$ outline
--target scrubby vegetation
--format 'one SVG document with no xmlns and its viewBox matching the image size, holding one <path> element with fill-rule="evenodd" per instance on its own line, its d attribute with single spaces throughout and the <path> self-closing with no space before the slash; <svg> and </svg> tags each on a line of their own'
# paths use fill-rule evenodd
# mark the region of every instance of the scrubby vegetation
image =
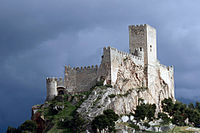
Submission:
<svg viewBox="0 0 200 133">
<path fill-rule="evenodd" d="M 138 125 L 136 124 L 139 123 L 143 123 L 141 124 L 147 128 L 151 127 L 150 126 L 149 123 L 150 121 L 161 120 L 163 120 L 159 122 L 161 127 L 163 125 L 168 125 L 171 123 L 177 126 L 185 126 L 200 127 L 200 104 L 198 101 L 195 105 L 191 103 L 188 105 L 182 103 L 177 101 L 176 102 L 172 101 L 172 99 L 168 98 L 170 99 L 165 99 L 161 102 L 162 106 L 162 112 L 160 112 L 156 115 L 155 116 L 156 105 L 154 104 L 145 104 L 143 99 L 138 99 L 138 100 L 140 104 L 137 106 L 135 111 L 133 112 L 135 113 L 130 113 L 129 116 L 134 116 L 134 118 L 137 122 L 136 123 L 131 121 L 127 122 L 129 123 L 128 125 L 136 130 L 140 130 Z M 175 129 L 178 130 L 178 128 Z M 179 129 L 182 130 L 182 129 L 183 128 Z"/>
<path fill-rule="evenodd" d="M 162 101 L 163 115 L 166 114 L 165 116 L 165 118 L 167 114 L 169 115 L 173 124 L 180 126 L 191 125 L 195 127 L 200 127 L 200 104 L 198 101 L 195 106 L 192 103 L 188 105 L 182 103 L 177 101 L 174 104 L 172 100 L 173 99 L 165 99 Z M 168 119 L 167 117 L 166 119 Z"/>
<path fill-rule="evenodd" d="M 71 95 L 65 95 L 62 97 L 55 97 L 52 101 L 48 103 L 48 107 L 43 109 L 44 116 L 47 121 L 51 121 L 51 125 L 57 129 L 59 129 L 67 133 L 69 132 L 69 133 L 73 132 L 74 133 L 79 133 L 85 130 L 85 125 L 86 127 L 87 120 L 84 120 L 78 112 L 77 114 L 77 109 L 86 98 L 87 100 L 87 98 L 90 93 L 89 92 L 86 92 L 82 93 L 70 96 Z M 50 131 L 47 127 L 46 132 L 56 132 L 51 130 L 54 130 L 54 128 L 50 128 Z M 75 127 L 77 128 L 72 128 Z"/>
<path fill-rule="evenodd" d="M 113 94 L 110 94 L 109 97 L 111 98 L 113 98 L 117 95 Z"/>
<path fill-rule="evenodd" d="M 93 89 L 97 86 L 99 88 L 107 88 L 112 86 L 110 85 L 103 85 L 103 82 L 98 82 L 97 84 L 91 91 L 73 94 L 68 94 L 57 96 L 52 100 L 47 102 L 43 105 L 37 106 L 38 110 L 37 112 L 44 118 L 45 122 L 45 128 L 42 133 L 53 133 L 57 132 L 72 133 L 80 133 L 85 131 L 89 126 L 94 132 L 98 132 L 104 130 L 111 132 L 115 132 L 115 124 L 119 117 L 113 110 L 109 109 L 103 111 L 103 114 L 97 116 L 91 121 L 85 119 L 76 111 L 80 106 L 88 97 Z M 162 120 L 159 125 L 168 125 L 171 123 L 178 126 L 189 126 L 200 127 L 200 104 L 198 101 L 195 105 L 191 103 L 191 104 L 187 105 L 177 101 L 175 102 L 170 99 L 164 99 L 161 103 L 162 108 L 162 112 L 155 114 L 156 110 L 156 105 L 154 104 L 145 103 L 143 99 L 139 98 L 138 101 L 139 104 L 133 112 L 126 116 L 134 116 L 134 121 L 130 120 L 130 118 L 126 125 L 133 128 L 137 131 L 141 129 L 138 123 L 142 123 L 142 127 L 143 126 L 147 128 L 151 127 L 150 122 L 158 120 Z M 21 125 L 17 128 L 9 127 L 8 126 L 7 133 L 35 133 L 38 128 L 38 124 L 31 120 L 27 120 Z M 129 89 L 126 93 L 122 94 L 111 94 L 107 96 L 110 98 L 121 97 L 125 97 L 129 95 L 134 89 Z M 93 105 L 96 105 L 101 98 L 99 95 L 96 100 L 93 101 Z M 147 90 L 146 86 L 141 88 L 137 88 L 137 92 Z M 97 108 L 101 108 L 100 104 Z M 173 130 L 180 130 L 177 128 Z"/>
<path fill-rule="evenodd" d="M 152 121 L 155 117 L 156 105 L 154 104 L 147 104 L 143 103 L 141 104 L 136 107 L 135 114 L 134 113 L 135 118 L 137 121 L 144 120 L 146 118 L 150 121 Z"/>
<path fill-rule="evenodd" d="M 71 132 L 75 133 L 79 133 L 85 130 L 85 125 L 87 122 L 87 120 L 84 120 L 81 116 L 81 115 L 76 112 L 77 109 L 85 99 L 87 99 L 91 91 L 87 91 L 89 92 L 84 92 L 75 94 L 73 95 L 67 94 L 59 96 L 57 96 L 52 100 L 48 102 L 47 102 L 38 109 L 38 113 L 39 112 L 41 116 L 43 116 L 46 122 L 46 127 L 44 131 L 42 132 L 51 133 L 60 132 L 71 133 Z M 35 133 L 37 128 L 37 127 L 36 123 L 30 120 L 28 120 L 16 129 L 17 128 L 8 127 L 7 132 L 8 133 L 22 133 L 26 132 Z"/>
<path fill-rule="evenodd" d="M 102 115 L 97 115 L 99 116 L 95 117 L 91 124 L 92 126 L 93 131 L 96 133 L 98 129 L 100 131 L 104 129 L 108 129 L 109 132 L 114 132 L 115 130 L 115 121 L 117 121 L 119 117 L 113 110 L 107 109 L 109 110 L 105 110 Z"/>
<path fill-rule="evenodd" d="M 26 121 L 21 125 L 17 128 L 9 127 L 8 126 L 7 133 L 29 133 L 30 132 L 31 133 L 36 131 L 37 126 L 35 122 L 31 120 L 28 120 Z"/>
</svg>

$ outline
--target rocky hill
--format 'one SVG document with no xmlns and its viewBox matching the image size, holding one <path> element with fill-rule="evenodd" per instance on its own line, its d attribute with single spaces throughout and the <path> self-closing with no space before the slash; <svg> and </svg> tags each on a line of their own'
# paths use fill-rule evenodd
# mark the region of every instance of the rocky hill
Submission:
<svg viewBox="0 0 200 133">
<path fill-rule="evenodd" d="M 83 132 L 92 133 L 98 132 L 105 133 L 114 132 L 121 133 L 146 132 L 199 132 L 199 129 L 193 127 L 198 127 L 200 122 L 199 120 L 200 116 L 200 104 L 187 106 L 179 102 L 174 103 L 171 99 L 166 99 L 162 101 L 162 107 L 163 112 L 157 112 L 155 104 L 151 104 L 145 103 L 144 99 L 138 98 L 138 106 L 137 106 L 131 110 L 128 103 L 132 101 L 132 96 L 139 93 L 143 94 L 148 89 L 144 88 L 136 88 L 125 91 L 127 92 L 116 91 L 113 87 L 109 85 L 105 85 L 104 86 L 102 82 L 98 82 L 97 85 L 91 88 L 90 91 L 73 94 L 67 94 L 56 96 L 52 101 L 47 101 L 41 105 L 36 105 L 32 107 L 32 119 L 25 122 L 20 126 L 17 129 L 9 127 L 7 133 L 20 133 L 24 132 L 39 133 L 85 133 Z"/>
</svg>

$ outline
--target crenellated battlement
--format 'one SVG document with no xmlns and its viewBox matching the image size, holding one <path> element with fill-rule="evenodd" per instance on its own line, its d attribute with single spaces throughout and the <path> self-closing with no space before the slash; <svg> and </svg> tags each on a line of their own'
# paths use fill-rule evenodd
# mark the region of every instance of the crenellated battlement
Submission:
<svg viewBox="0 0 200 133">
<path fill-rule="evenodd" d="M 168 70 L 172 72 L 174 72 L 174 67 L 172 66 L 168 66 Z"/>
<path fill-rule="evenodd" d="M 54 81 L 56 81 L 57 83 L 58 79 L 57 77 L 47 77 L 46 79 L 47 83 Z"/>
<path fill-rule="evenodd" d="M 139 28 L 142 27 L 142 28 L 146 27 L 147 24 L 142 24 L 138 25 L 131 25 L 130 24 L 129 29 L 135 28 Z"/>
<path fill-rule="evenodd" d="M 164 68 L 169 71 L 173 72 L 174 71 L 174 67 L 172 66 L 166 66 L 160 63 L 161 62 L 157 60 L 157 64 L 158 63 L 160 67 Z"/>
<path fill-rule="evenodd" d="M 118 81 L 121 84 L 120 80 L 127 76 L 130 80 L 136 77 L 138 77 L 134 79 L 141 79 L 136 82 L 132 82 L 126 85 L 133 85 L 134 87 L 140 84 L 141 81 L 141 85 L 144 85 L 150 88 L 155 88 L 151 86 L 153 85 L 161 79 L 168 84 L 169 88 L 173 89 L 174 81 L 173 74 L 174 76 L 174 70 L 173 66 L 166 66 L 160 63 L 157 59 L 156 30 L 152 27 L 146 24 L 139 25 L 129 25 L 129 52 L 124 52 L 110 46 L 104 47 L 103 50 L 103 54 L 101 59 L 101 64 L 97 65 L 85 66 L 75 67 L 67 66 L 65 65 L 64 79 L 56 77 L 48 77 L 46 81 L 47 91 L 47 99 L 51 99 L 58 94 L 58 88 L 66 89 L 66 92 L 73 93 L 87 91 L 91 88 L 96 85 L 97 81 L 104 81 L 103 84 L 110 84 L 115 87 Z M 172 96 L 174 95 L 172 92 Z"/>
<path fill-rule="evenodd" d="M 97 70 L 99 66 L 97 65 L 92 65 L 90 66 L 85 66 L 77 67 L 73 67 L 73 68 L 69 66 L 65 66 L 65 72 L 71 71 L 75 71 L 73 72 L 78 71 L 84 71 L 93 70 Z"/>
<path fill-rule="evenodd" d="M 109 50 L 113 51 L 122 56 L 126 56 L 140 61 L 143 61 L 143 56 L 138 56 L 125 52 L 119 50 L 115 48 L 108 46 L 109 47 L 104 47 L 104 52 L 108 52 L 108 50 Z M 139 48 L 135 48 L 135 50 L 141 50 Z M 144 50 L 140 51 L 143 52 L 143 51 Z"/>
</svg>

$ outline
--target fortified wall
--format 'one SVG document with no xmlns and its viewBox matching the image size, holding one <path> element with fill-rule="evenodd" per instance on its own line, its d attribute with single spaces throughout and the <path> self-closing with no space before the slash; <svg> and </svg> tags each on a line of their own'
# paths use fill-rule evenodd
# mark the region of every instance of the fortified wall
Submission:
<svg viewBox="0 0 200 133">
<path fill-rule="evenodd" d="M 111 84 L 113 87 L 115 84 L 117 79 L 117 75 L 118 73 L 119 67 L 122 63 L 124 61 L 128 59 L 128 58 L 132 60 L 136 65 L 139 65 L 144 66 L 143 50 L 139 51 L 139 50 L 137 47 L 135 50 L 135 55 L 120 51 L 115 48 L 108 47 L 104 47 L 103 52 L 102 61 L 100 67 L 98 71 L 98 80 L 105 80 L 105 83 L 103 84 Z"/>
<path fill-rule="evenodd" d="M 64 84 L 68 92 L 78 92 L 87 91 L 96 84 L 97 80 L 97 76 L 98 66 L 96 65 L 97 66 L 93 66 L 72 68 L 69 66 L 65 66 L 65 77 Z"/>
<path fill-rule="evenodd" d="M 152 103 L 160 104 L 160 101 L 166 98 L 170 98 L 174 99 L 174 70 L 172 66 L 170 67 L 165 66 L 160 63 L 157 58 L 157 52 L 156 33 L 156 29 L 146 24 L 144 25 L 133 25 L 129 26 L 129 53 L 123 52 L 116 49 L 117 48 L 105 47 L 103 49 L 103 53 L 101 63 L 99 66 L 95 66 L 83 67 L 72 68 L 69 66 L 65 66 L 64 80 L 56 78 L 47 78 L 47 101 L 58 95 L 64 93 L 73 93 L 87 91 L 96 84 L 97 81 L 104 81 L 104 84 L 111 84 L 115 89 L 119 89 L 123 91 L 133 88 L 143 87 L 148 89 L 146 94 L 142 94 L 144 99 Z"/>
</svg>

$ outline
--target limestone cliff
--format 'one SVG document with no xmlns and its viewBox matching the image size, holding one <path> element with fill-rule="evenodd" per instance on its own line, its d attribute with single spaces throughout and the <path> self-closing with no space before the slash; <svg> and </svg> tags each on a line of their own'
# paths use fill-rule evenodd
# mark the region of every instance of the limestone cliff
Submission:
<svg viewBox="0 0 200 133">
<path fill-rule="evenodd" d="M 161 108 L 161 101 L 165 98 L 170 98 L 174 99 L 173 94 L 173 90 L 169 90 L 169 87 L 159 74 L 159 69 L 157 69 L 157 78 L 155 83 L 154 86 L 150 86 L 153 88 L 149 88 L 145 86 L 144 87 L 146 80 L 145 73 L 144 69 L 146 69 L 141 65 L 136 65 L 131 59 L 127 58 L 122 61 L 122 62 L 118 67 L 119 69 L 117 74 L 117 78 L 116 83 L 113 87 L 108 88 L 104 87 L 97 87 L 93 90 L 91 95 L 89 97 L 81 106 L 78 110 L 78 112 L 89 119 L 91 119 L 100 114 L 106 109 L 112 109 L 118 114 L 129 114 L 130 112 L 134 112 L 135 109 L 141 99 L 144 99 L 144 102 L 153 103 L 157 104 L 157 110 L 158 112 Z"/>
</svg>

